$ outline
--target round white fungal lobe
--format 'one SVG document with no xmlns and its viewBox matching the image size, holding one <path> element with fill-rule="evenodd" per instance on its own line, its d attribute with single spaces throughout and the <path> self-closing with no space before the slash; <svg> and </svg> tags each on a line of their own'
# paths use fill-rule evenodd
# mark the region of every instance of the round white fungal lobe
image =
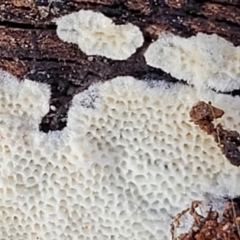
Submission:
<svg viewBox="0 0 240 240">
<path fill-rule="evenodd" d="M 234 45 L 223 38 L 215 34 L 207 35 L 203 33 L 199 33 L 195 36 L 186 39 L 176 36 L 171 33 L 164 32 L 159 36 L 158 40 L 151 44 L 145 53 L 145 58 L 148 64 L 154 67 L 159 68 L 176 78 L 185 80 L 190 84 L 192 84 L 199 88 L 203 87 L 211 88 L 220 91 L 231 91 L 240 87 L 240 47 L 234 47 Z"/>
<path fill-rule="evenodd" d="M 67 42 L 71 42 L 77 44 L 82 51 L 88 55 L 100 55 L 109 58 L 117 60 L 122 60 L 126 59 L 132 55 L 143 43 L 144 39 L 142 33 L 137 26 L 130 23 L 123 25 L 118 25 L 114 24 L 112 20 L 101 13 L 90 11 L 92 10 L 81 10 L 78 12 L 73 13 L 64 16 L 56 20 L 57 26 L 57 33 L 60 39 Z"/>
</svg>

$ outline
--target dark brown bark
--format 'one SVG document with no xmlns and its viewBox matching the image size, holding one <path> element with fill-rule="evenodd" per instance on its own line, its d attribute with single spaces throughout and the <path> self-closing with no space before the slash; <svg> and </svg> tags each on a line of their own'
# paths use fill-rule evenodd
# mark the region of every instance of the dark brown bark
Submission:
<svg viewBox="0 0 240 240">
<path fill-rule="evenodd" d="M 159 79 L 163 78 L 174 81 L 170 76 L 159 70 L 147 66 L 143 57 L 143 53 L 152 40 L 157 38 L 158 34 L 166 30 L 178 35 L 186 37 L 192 36 L 198 32 L 215 33 L 234 43 L 236 46 L 240 45 L 240 0 L 215 0 L 210 1 L 184 0 L 68 0 L 56 1 L 44 0 L 0 0 L 0 67 L 21 78 L 27 77 L 33 80 L 50 84 L 53 92 L 51 102 L 57 109 L 55 113 L 51 112 L 44 118 L 42 126 L 43 131 L 59 129 L 65 126 L 68 107 L 73 95 L 87 88 L 92 82 L 103 81 L 121 75 L 129 75 L 139 78 L 145 78 L 154 77 Z M 144 35 L 145 41 L 144 46 L 126 61 L 116 61 L 107 59 L 103 57 L 88 57 L 75 45 L 62 42 L 57 36 L 54 19 L 63 15 L 80 10 L 81 9 L 90 9 L 101 12 L 118 24 L 130 22 L 140 27 Z"/>
</svg>

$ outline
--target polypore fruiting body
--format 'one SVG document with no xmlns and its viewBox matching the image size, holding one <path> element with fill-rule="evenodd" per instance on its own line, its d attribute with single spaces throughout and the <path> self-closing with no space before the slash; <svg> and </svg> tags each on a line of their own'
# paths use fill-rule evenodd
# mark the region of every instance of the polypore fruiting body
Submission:
<svg viewBox="0 0 240 240">
<path fill-rule="evenodd" d="M 20 82 L 17 78 L 8 73 L 4 71 L 0 70 L 0 112 L 1 116 L 4 115 L 10 115 L 12 116 L 9 120 L 15 117 L 28 118 L 32 118 L 35 125 L 39 124 L 43 115 L 47 112 L 49 107 L 48 100 L 50 96 L 50 89 L 47 85 L 43 85 L 29 80 L 25 80 L 24 82 Z M 16 126 L 19 123 L 15 122 Z"/>
<path fill-rule="evenodd" d="M 4 139 L 0 142 L 0 184 L 0 205 L 1 211 L 0 226 L 2 239 L 55 239 L 59 240 L 72 239 L 160 239 L 164 240 L 170 238 L 170 224 L 173 216 L 189 205 L 194 200 L 201 200 L 208 191 L 211 195 L 232 194 L 240 194 L 237 186 L 240 175 L 238 169 L 226 161 L 214 140 L 189 121 L 188 114 L 192 106 L 200 100 L 210 101 L 217 107 L 224 109 L 223 123 L 233 129 L 240 129 L 239 117 L 240 113 L 239 108 L 240 98 L 208 92 L 201 96 L 191 87 L 179 85 L 151 84 L 150 88 L 146 82 L 138 81 L 130 77 L 120 77 L 111 81 L 95 85 L 74 98 L 69 114 L 67 127 L 61 132 L 47 134 L 38 132 L 37 128 L 32 128 L 27 132 L 21 130 L 27 127 L 27 122 L 19 116 L 22 128 L 11 130 L 11 125 L 0 126 L 2 132 L 12 131 L 19 136 L 18 144 L 23 148 L 17 151 L 14 147 L 16 143 L 11 134 L 8 140 Z M 15 93 L 17 96 L 19 86 L 15 86 Z M 48 100 L 43 91 L 41 97 Z M 25 134 L 31 141 L 25 142 Z M 11 114 L 6 111 L 6 117 L 10 118 Z M 3 92 L 8 97 L 8 92 L 6 88 Z"/>
<path fill-rule="evenodd" d="M 141 32 L 138 27 L 130 23 L 123 25 L 118 25 L 114 24 L 112 20 L 104 16 L 103 14 L 91 11 L 92 10 L 81 10 L 78 12 L 73 13 L 64 16 L 56 20 L 57 26 L 57 33 L 60 39 L 67 42 L 72 43 L 78 44 L 79 48 L 88 55 L 99 55 L 118 60 L 122 60 L 126 59 L 132 55 L 136 50 L 139 47 L 143 44 L 143 36 Z"/>
<path fill-rule="evenodd" d="M 32 147 L 31 144 L 36 140 L 32 133 L 38 129 L 42 116 L 47 113 L 49 106 L 48 100 L 50 96 L 50 88 L 46 85 L 39 84 L 28 80 L 21 82 L 16 78 L 7 72 L 0 70 L 0 139 L 1 143 L 0 148 L 0 167 L 4 177 L 4 171 L 8 171 L 7 165 L 14 165 L 14 163 L 11 159 L 11 157 L 18 159 L 19 154 L 28 154 Z"/>
<path fill-rule="evenodd" d="M 215 34 L 209 35 L 201 33 L 187 39 L 176 36 L 170 33 L 162 33 L 157 41 L 150 45 L 145 54 L 145 57 L 148 64 L 154 67 L 159 68 L 176 78 L 185 80 L 190 84 L 192 84 L 198 87 L 207 87 L 215 89 L 218 91 L 230 91 L 240 88 L 240 47 L 234 47 L 233 44 Z"/>
</svg>

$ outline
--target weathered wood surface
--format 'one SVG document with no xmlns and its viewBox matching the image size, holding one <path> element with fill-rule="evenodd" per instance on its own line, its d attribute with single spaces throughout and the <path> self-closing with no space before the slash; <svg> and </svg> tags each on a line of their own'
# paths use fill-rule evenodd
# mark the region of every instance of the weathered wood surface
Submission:
<svg viewBox="0 0 240 240">
<path fill-rule="evenodd" d="M 45 82 L 51 84 L 53 94 L 50 104 L 56 107 L 56 111 L 50 111 L 43 121 L 41 128 L 45 131 L 59 129 L 65 126 L 68 107 L 73 95 L 87 88 L 92 82 L 103 81 L 119 75 L 130 75 L 140 78 L 155 77 L 164 78 L 175 81 L 170 76 L 159 70 L 154 69 L 146 65 L 143 56 L 144 51 L 152 40 L 156 39 L 159 33 L 166 30 L 182 36 L 188 37 L 198 32 L 215 33 L 234 43 L 236 46 L 240 45 L 240 0 L 215 0 L 210 1 L 184 0 L 71 0 L 0 0 L 0 67 L 21 78 L 26 77 L 36 81 Z M 118 24 L 130 22 L 140 27 L 145 37 L 145 44 L 131 57 L 125 61 L 116 61 L 107 59 L 103 57 L 88 57 L 75 45 L 62 42 L 56 35 L 55 19 L 63 15 L 80 10 L 81 9 L 90 9 L 101 12 Z"/>
</svg>

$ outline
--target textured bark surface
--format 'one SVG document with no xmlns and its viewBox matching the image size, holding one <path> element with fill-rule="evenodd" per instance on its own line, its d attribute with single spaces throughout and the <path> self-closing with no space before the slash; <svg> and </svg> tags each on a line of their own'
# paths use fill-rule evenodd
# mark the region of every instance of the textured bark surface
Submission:
<svg viewBox="0 0 240 240">
<path fill-rule="evenodd" d="M 27 77 L 34 81 L 45 82 L 51 85 L 52 89 L 51 110 L 44 119 L 40 128 L 45 131 L 61 129 L 65 126 L 67 118 L 67 111 L 72 98 L 77 93 L 87 88 L 92 82 L 103 81 L 121 75 L 129 75 L 139 78 L 154 78 L 159 79 L 163 77 L 167 80 L 175 81 L 171 76 L 159 70 L 147 66 L 143 57 L 143 53 L 152 40 L 156 39 L 159 33 L 166 30 L 181 36 L 188 37 L 200 32 L 217 34 L 232 42 L 236 45 L 240 45 L 240 0 L 214 0 L 210 1 L 182 0 L 68 0 L 0 0 L 0 67 L 21 78 Z M 56 34 L 55 18 L 81 9 L 91 9 L 105 14 L 118 24 L 130 22 L 140 27 L 144 35 L 145 43 L 132 57 L 125 61 L 116 61 L 101 57 L 88 57 L 75 45 L 62 42 Z"/>
</svg>

